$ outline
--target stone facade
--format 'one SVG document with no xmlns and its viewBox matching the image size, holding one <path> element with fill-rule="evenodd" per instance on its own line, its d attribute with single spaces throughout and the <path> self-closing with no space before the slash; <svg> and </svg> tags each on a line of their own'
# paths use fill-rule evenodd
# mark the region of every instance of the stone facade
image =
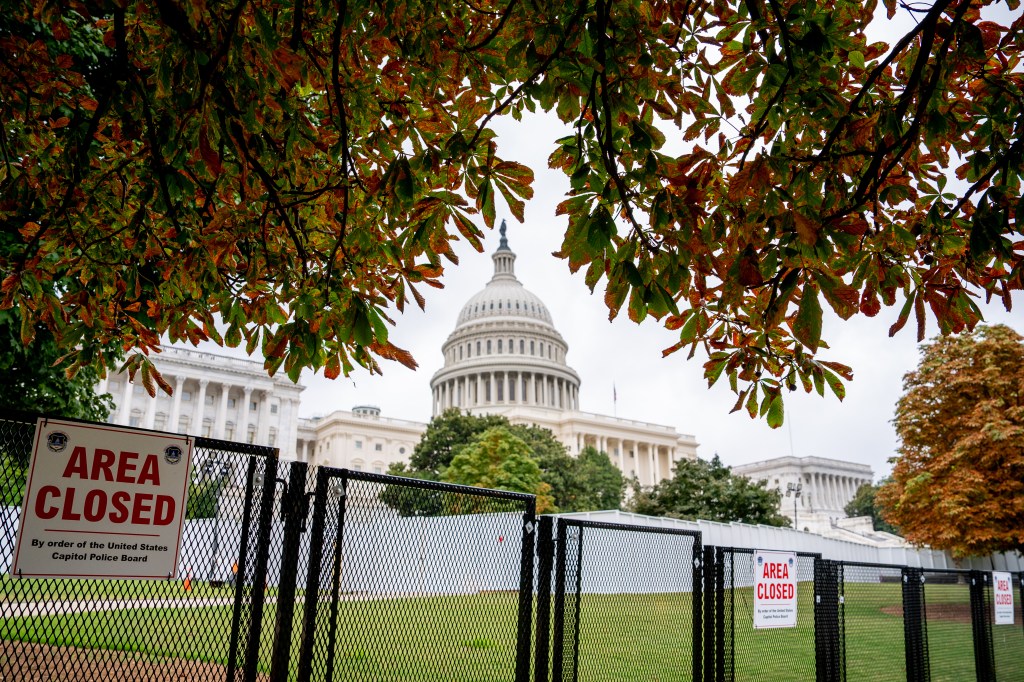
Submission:
<svg viewBox="0 0 1024 682">
<path fill-rule="evenodd" d="M 172 397 L 158 390 L 155 398 L 151 398 L 139 382 L 128 383 L 126 374 L 111 374 L 99 384 L 98 391 L 112 394 L 116 407 L 108 421 L 117 424 L 278 447 L 283 458 L 294 459 L 301 444 L 298 431 L 300 395 L 305 388 L 282 376 L 268 377 L 261 362 L 236 358 L 169 345 L 159 356 L 158 364 L 162 377 L 175 389 Z"/>
<path fill-rule="evenodd" d="M 872 484 L 874 476 L 872 469 L 867 465 L 818 457 L 781 457 L 733 467 L 732 472 L 756 480 L 765 480 L 769 488 L 779 490 L 782 495 L 779 512 L 793 520 L 795 528 L 823 534 L 838 524 L 838 520 L 847 517 L 844 508 L 853 498 L 858 488 L 865 483 Z M 800 494 L 797 498 L 795 488 L 798 484 Z"/>
</svg>

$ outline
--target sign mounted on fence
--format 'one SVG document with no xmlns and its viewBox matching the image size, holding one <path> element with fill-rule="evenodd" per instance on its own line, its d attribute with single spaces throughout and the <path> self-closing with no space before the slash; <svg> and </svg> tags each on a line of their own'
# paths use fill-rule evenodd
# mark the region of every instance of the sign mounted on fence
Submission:
<svg viewBox="0 0 1024 682">
<path fill-rule="evenodd" d="M 37 578 L 123 578 L 166 579 L 174 576 L 178 560 L 192 455 L 192 441 L 189 437 L 136 430 L 101 424 L 89 424 L 41 418 L 37 423 L 12 571 L 15 576 Z"/>
<path fill-rule="evenodd" d="M 1014 617 L 1013 594 L 1011 575 L 1009 572 L 992 572 L 993 586 L 994 608 L 995 625 L 1014 625 Z"/>
<path fill-rule="evenodd" d="M 754 597 L 753 620 L 754 628 L 777 628 L 797 626 L 797 554 L 792 552 L 755 551 L 753 557 L 754 579 Z"/>
</svg>

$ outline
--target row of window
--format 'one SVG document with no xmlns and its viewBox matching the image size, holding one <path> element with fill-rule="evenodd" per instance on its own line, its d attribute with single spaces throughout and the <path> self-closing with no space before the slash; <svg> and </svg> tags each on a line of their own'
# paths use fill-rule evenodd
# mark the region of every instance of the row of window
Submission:
<svg viewBox="0 0 1024 682">
<path fill-rule="evenodd" d="M 495 346 L 499 355 L 505 353 L 516 354 L 516 339 L 508 339 L 507 346 L 504 339 L 497 339 L 496 341 L 490 340 L 483 342 L 479 340 L 475 342 L 475 350 L 476 356 L 491 355 Z M 540 343 L 530 340 L 528 346 L 530 355 L 548 358 L 552 360 L 556 359 L 556 350 L 552 343 Z M 464 344 L 460 344 L 457 349 L 449 350 L 449 361 L 454 361 L 456 353 L 458 360 L 474 357 L 473 351 L 474 345 L 472 341 Z M 527 355 L 527 343 L 525 339 L 518 339 L 518 354 Z"/>
<path fill-rule="evenodd" d="M 512 300 L 502 301 L 497 301 L 497 307 L 493 300 L 483 304 L 480 303 L 474 304 L 473 313 L 485 312 L 489 310 L 493 311 L 495 310 L 502 311 L 506 310 L 511 311 L 513 310 L 522 312 L 529 311 L 535 313 L 540 312 L 532 301 L 528 306 L 526 302 L 514 301 L 514 309 Z"/>
</svg>

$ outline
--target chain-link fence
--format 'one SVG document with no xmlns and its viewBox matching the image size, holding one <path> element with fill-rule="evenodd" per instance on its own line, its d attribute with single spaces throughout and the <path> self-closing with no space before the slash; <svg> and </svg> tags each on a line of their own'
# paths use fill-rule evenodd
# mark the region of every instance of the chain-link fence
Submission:
<svg viewBox="0 0 1024 682">
<path fill-rule="evenodd" d="M 994 677 L 1000 682 L 1024 682 L 1024 613 L 1022 613 L 1022 601 L 1024 601 L 1024 592 L 1020 574 L 1009 573 L 1013 612 L 1012 623 L 997 624 L 994 617 L 990 637 L 994 662 Z M 993 614 L 996 610 L 994 589 L 986 589 L 986 600 Z"/>
<path fill-rule="evenodd" d="M 754 621 L 755 551 L 747 548 L 715 548 L 713 569 L 716 594 L 713 612 L 708 609 L 705 618 L 705 627 L 715 646 L 713 679 L 724 682 L 743 680 L 810 680 L 815 678 L 816 662 L 815 617 L 815 561 L 818 555 L 796 552 L 796 627 L 755 629 Z M 709 620 L 713 622 L 713 627 L 708 627 Z"/>
<path fill-rule="evenodd" d="M 811 553 L 795 553 L 789 577 L 795 573 L 796 626 L 754 628 L 755 562 L 762 554 L 751 549 L 702 546 L 700 532 L 534 515 L 534 496 L 278 461 L 274 448 L 175 436 L 194 447 L 180 545 L 167 576 L 156 579 L 43 579 L 12 572 L 31 453 L 39 445 L 35 415 L 0 413 L 0 680 L 152 679 L 502 682 L 725 681 L 746 680 L 1024 682 L 1024 591 L 1019 573 L 1009 574 L 1014 624 L 995 623 L 1009 617 L 1005 572 L 997 610 L 994 574 L 827 560 Z M 54 563 L 80 552 L 114 565 L 144 560 L 146 536 L 79 528 L 74 550 L 54 542 Z M 130 473 L 136 462 L 128 456 L 123 471 L 97 449 L 92 478 Z M 89 497 L 78 508 L 89 516 Z M 114 433 L 120 427 L 91 425 Z"/>
<path fill-rule="evenodd" d="M 32 415 L 7 414 L 0 417 L 0 487 L 3 491 L 0 542 L 0 628 L 1 632 L 0 680 L 96 679 L 116 675 L 124 679 L 174 679 L 221 680 L 229 677 L 251 611 L 238 606 L 251 604 L 255 591 L 247 547 L 253 543 L 254 530 L 247 521 L 255 511 L 253 488 L 259 487 L 267 462 L 274 462 L 274 449 L 196 438 L 177 572 L 173 579 L 155 580 L 100 579 L 96 580 L 18 578 L 10 574 L 37 419 Z M 81 535 L 84 549 L 53 549 L 55 564 L 71 551 L 114 564 L 140 558 L 146 537 L 105 534 Z"/>
<path fill-rule="evenodd" d="M 535 680 L 568 680 L 583 682 L 701 679 L 701 589 L 701 540 L 698 532 L 603 523 L 559 517 L 553 525 L 545 518 L 540 537 L 538 589 L 538 651 Z"/>
<path fill-rule="evenodd" d="M 0 488 L 3 492 L 0 594 L 0 680 L 155 679 L 224 680 L 426 680 L 526 682 L 530 676 L 535 522 L 533 496 L 281 462 L 274 449 L 196 438 L 181 548 L 173 578 L 164 580 L 33 579 L 9 576 L 36 422 L 31 415 L 0 416 Z M 130 550 L 137 538 L 103 539 L 104 554 Z"/>
</svg>

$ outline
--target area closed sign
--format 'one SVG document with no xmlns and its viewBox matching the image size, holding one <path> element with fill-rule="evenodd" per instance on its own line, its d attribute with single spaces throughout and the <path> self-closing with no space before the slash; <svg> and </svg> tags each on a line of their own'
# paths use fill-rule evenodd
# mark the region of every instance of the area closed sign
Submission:
<svg viewBox="0 0 1024 682">
<path fill-rule="evenodd" d="M 753 621 L 754 629 L 797 627 L 797 555 L 793 552 L 754 551 L 754 598 Z"/>
<path fill-rule="evenodd" d="M 993 572 L 993 589 L 995 625 L 1014 625 L 1014 617 L 1013 594 L 1011 576 L 1009 572 Z"/>
<path fill-rule="evenodd" d="M 37 426 L 11 574 L 22 577 L 167 579 L 174 576 L 178 561 L 192 454 L 192 440 L 185 436 L 142 431 L 107 425 L 40 419 Z"/>
</svg>

